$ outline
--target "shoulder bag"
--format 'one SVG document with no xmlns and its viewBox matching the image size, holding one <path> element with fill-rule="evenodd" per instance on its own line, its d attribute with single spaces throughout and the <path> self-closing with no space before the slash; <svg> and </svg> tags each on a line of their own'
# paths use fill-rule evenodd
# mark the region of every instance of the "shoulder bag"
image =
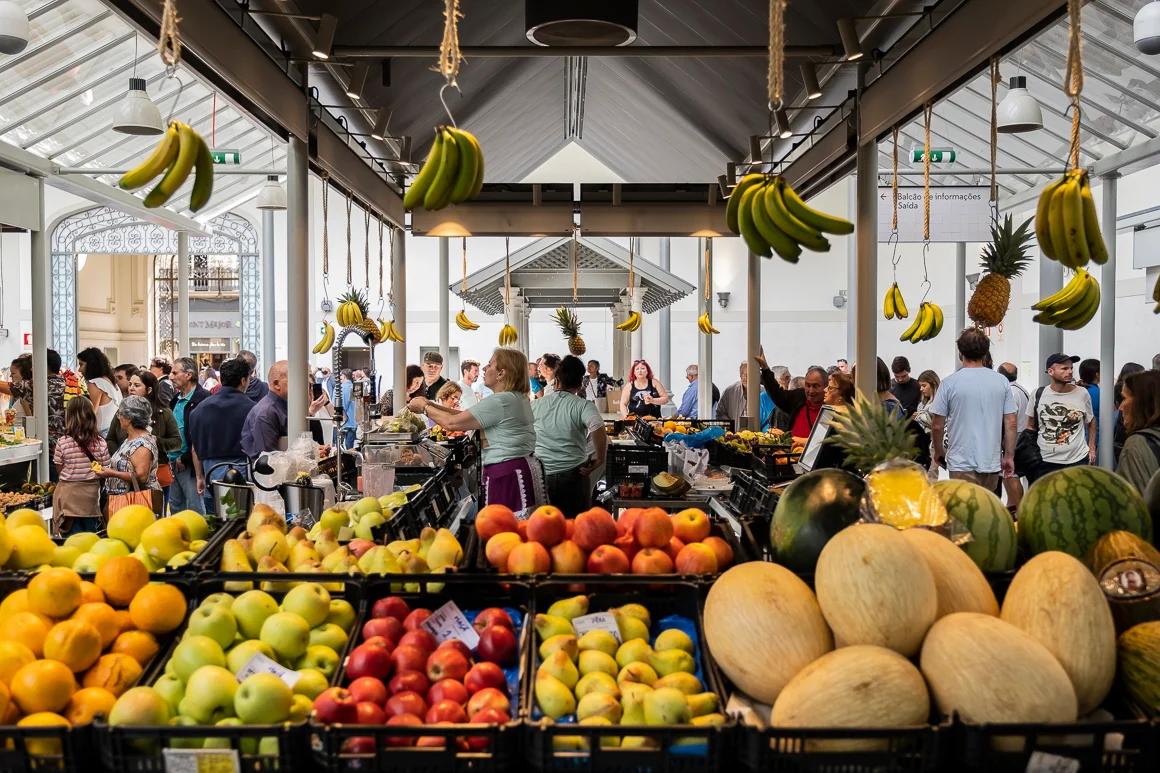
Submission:
<svg viewBox="0 0 1160 773">
<path fill-rule="evenodd" d="M 1042 458 L 1038 443 L 1038 408 L 1044 387 L 1039 387 L 1035 393 L 1034 407 L 1033 412 L 1036 419 L 1036 429 L 1025 428 L 1019 433 L 1014 454 L 1014 465 L 1016 473 L 1020 476 L 1027 477 L 1042 463 Z"/>
</svg>

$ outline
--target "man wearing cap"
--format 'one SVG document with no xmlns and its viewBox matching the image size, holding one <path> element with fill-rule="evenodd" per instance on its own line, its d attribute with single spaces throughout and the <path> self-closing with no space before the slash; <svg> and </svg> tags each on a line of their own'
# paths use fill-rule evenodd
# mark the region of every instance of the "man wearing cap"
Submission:
<svg viewBox="0 0 1160 773">
<path fill-rule="evenodd" d="M 1049 356 L 1046 361 L 1046 370 L 1052 382 L 1038 394 L 1036 399 L 1029 402 L 1027 410 L 1027 429 L 1038 431 L 1038 444 L 1042 460 L 1041 464 L 1028 476 L 1031 483 L 1053 471 L 1073 466 L 1093 464 L 1096 458 L 1096 429 L 1092 401 L 1087 390 L 1076 386 L 1072 380 L 1073 366 L 1081 358 L 1057 353 Z"/>
</svg>

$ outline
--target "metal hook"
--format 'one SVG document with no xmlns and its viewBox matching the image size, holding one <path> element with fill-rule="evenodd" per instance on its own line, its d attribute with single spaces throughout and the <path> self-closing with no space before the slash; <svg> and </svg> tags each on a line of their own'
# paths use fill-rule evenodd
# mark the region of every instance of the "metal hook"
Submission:
<svg viewBox="0 0 1160 773">
<path fill-rule="evenodd" d="M 177 64 L 165 66 L 166 78 L 177 80 L 179 87 L 177 92 L 173 100 L 166 122 L 167 125 L 172 122 L 174 114 L 184 88 L 185 84 L 177 75 Z"/>
<path fill-rule="evenodd" d="M 895 271 L 895 277 L 898 263 L 900 262 L 899 247 L 899 235 L 897 229 L 893 230 L 888 238 L 887 244 L 893 248 L 891 259 L 892 265 Z"/>
<path fill-rule="evenodd" d="M 450 87 L 454 87 L 456 91 L 460 91 L 457 84 L 446 83 L 439 89 L 439 98 L 451 124 L 454 129 L 458 127 L 446 101 L 444 91 Z"/>
</svg>

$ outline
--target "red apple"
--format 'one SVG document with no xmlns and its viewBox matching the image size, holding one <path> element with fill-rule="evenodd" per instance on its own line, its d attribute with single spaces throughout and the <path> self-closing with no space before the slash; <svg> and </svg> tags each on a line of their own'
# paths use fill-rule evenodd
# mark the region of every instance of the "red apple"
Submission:
<svg viewBox="0 0 1160 773">
<path fill-rule="evenodd" d="M 402 692 L 413 691 L 425 696 L 430 684 L 425 672 L 417 670 L 397 670 L 388 684 L 388 691 L 392 695 Z"/>
<path fill-rule="evenodd" d="M 681 539 L 676 536 L 674 536 L 670 541 L 669 545 L 664 550 L 674 562 L 676 557 L 685 544 Z"/>
<path fill-rule="evenodd" d="M 480 660 L 503 665 L 515 664 L 518 653 L 518 644 L 514 632 L 509 628 L 498 625 L 494 625 L 483 630 L 480 634 L 480 640 L 476 650 Z"/>
<path fill-rule="evenodd" d="M 409 613 L 403 622 L 404 627 L 407 631 L 411 631 L 420 629 L 422 624 L 431 614 L 430 610 L 424 609 L 415 609 Z"/>
<path fill-rule="evenodd" d="M 494 708 L 488 707 L 482 709 L 474 714 L 470 714 L 470 722 L 474 724 L 506 724 L 511 721 L 510 713 Z"/>
<path fill-rule="evenodd" d="M 378 635 L 364 639 L 360 646 L 371 646 L 386 650 L 389 652 L 393 651 L 396 645 L 384 636 Z"/>
<path fill-rule="evenodd" d="M 439 643 L 435 649 L 435 653 L 441 650 L 449 649 L 457 651 L 470 663 L 472 659 L 472 654 L 470 649 L 463 641 L 456 638 L 452 638 Z"/>
<path fill-rule="evenodd" d="M 403 645 L 396 648 L 391 654 L 396 671 L 416 670 L 426 673 L 427 652 L 413 645 Z"/>
<path fill-rule="evenodd" d="M 391 717 L 387 720 L 386 724 L 390 726 L 422 726 L 425 722 L 418 716 L 410 714 L 400 714 Z M 416 736 L 396 736 L 394 737 L 386 737 L 385 742 L 388 747 L 407 747 L 415 745 Z"/>
<path fill-rule="evenodd" d="M 547 549 L 541 544 L 537 542 L 525 542 L 514 547 L 507 556 L 507 572 L 512 574 L 523 575 L 546 573 L 551 569 L 551 558 Z"/>
<path fill-rule="evenodd" d="M 453 679 L 445 679 L 434 683 L 427 692 L 427 704 L 433 705 L 441 701 L 449 700 L 462 705 L 467 703 L 470 696 L 468 690 L 460 681 Z"/>
<path fill-rule="evenodd" d="M 383 708 L 379 705 L 371 702 L 359 702 L 356 707 L 357 709 L 357 723 L 367 725 L 379 725 L 385 723 L 387 719 L 387 715 Z"/>
<path fill-rule="evenodd" d="M 449 738 L 445 736 L 424 736 L 419 738 L 415 745 L 420 748 L 442 748 L 446 747 Z M 454 723 L 447 721 L 440 721 L 442 722 L 428 723 L 433 725 L 444 726 L 452 725 Z"/>
<path fill-rule="evenodd" d="M 564 513 L 552 505 L 544 505 L 537 508 L 528 520 L 527 531 L 527 540 L 542 544 L 545 548 L 549 548 L 564 540 L 566 536 L 566 525 Z"/>
<path fill-rule="evenodd" d="M 639 548 L 636 543 L 632 532 L 628 532 L 620 536 L 614 541 L 613 546 L 620 550 L 630 562 L 635 555 Z"/>
<path fill-rule="evenodd" d="M 603 544 L 612 544 L 618 535 L 615 521 L 607 511 L 599 507 L 595 507 L 578 515 L 575 520 L 574 540 L 584 551 L 591 551 Z"/>
<path fill-rule="evenodd" d="M 528 520 L 519 520 L 517 524 L 517 533 L 520 538 L 521 542 L 525 542 L 528 540 L 527 533 Z"/>
<path fill-rule="evenodd" d="M 370 755 L 375 753 L 375 738 L 368 736 L 359 736 L 346 739 L 343 743 L 341 749 L 341 754 L 348 755 Z"/>
<path fill-rule="evenodd" d="M 389 678 L 393 667 L 391 651 L 381 647 L 370 645 L 364 643 L 353 650 L 350 655 L 346 667 L 346 676 L 353 680 L 366 676 L 382 680 Z"/>
<path fill-rule="evenodd" d="M 436 703 L 429 708 L 425 716 L 425 723 L 432 724 L 439 722 L 450 722 L 455 724 L 466 723 L 467 719 L 466 713 L 462 705 L 451 700 L 443 700 Z"/>
<path fill-rule="evenodd" d="M 566 539 L 551 548 L 549 552 L 551 563 L 551 572 L 558 574 L 575 574 L 584 572 L 587 554 L 576 542 Z"/>
<path fill-rule="evenodd" d="M 471 695 L 487 688 L 493 688 L 498 689 L 506 693 L 507 684 L 504 672 L 500 666 L 493 662 L 477 662 L 468 672 L 463 681 L 464 686 Z"/>
<path fill-rule="evenodd" d="M 495 708 L 506 713 L 510 713 L 510 701 L 502 690 L 491 687 L 487 687 L 473 694 L 467 703 L 466 709 L 469 716 L 473 716 L 480 711 L 486 708 Z"/>
<path fill-rule="evenodd" d="M 411 611 L 406 601 L 397 596 L 390 596 L 378 600 L 372 605 L 371 618 L 395 618 L 401 623 Z"/>
<path fill-rule="evenodd" d="M 637 544 L 642 548 L 650 547 L 661 548 L 667 547 L 671 539 L 674 535 L 672 522 L 668 513 L 661 508 L 650 508 L 643 511 L 637 518 L 634 524 L 633 533 Z"/>
<path fill-rule="evenodd" d="M 404 633 L 401 622 L 393 617 L 371 618 L 363 625 L 361 633 L 364 640 L 379 636 L 395 645 L 399 642 Z"/>
<path fill-rule="evenodd" d="M 708 517 L 705 512 L 697 508 L 688 508 L 673 515 L 671 519 L 674 536 L 679 537 L 685 544 L 702 541 L 710 535 L 711 525 Z"/>
<path fill-rule="evenodd" d="M 677 572 L 681 574 L 715 574 L 718 570 L 716 555 L 710 546 L 700 543 L 692 543 L 687 545 L 682 549 L 674 563 Z"/>
<path fill-rule="evenodd" d="M 316 719 L 323 724 L 354 724 L 357 719 L 357 702 L 347 689 L 339 687 L 331 687 L 320 693 L 314 700 L 313 707 Z"/>
<path fill-rule="evenodd" d="M 462 680 L 470 668 L 469 660 L 460 652 L 453 648 L 445 648 L 436 651 L 429 656 L 426 663 L 426 671 L 429 679 L 434 682 L 444 679 Z"/>
<path fill-rule="evenodd" d="M 636 553 L 631 563 L 631 569 L 634 574 L 668 574 L 673 572 L 674 562 L 665 550 L 654 548 L 645 548 Z"/>
<path fill-rule="evenodd" d="M 435 650 L 438 644 L 435 638 L 429 631 L 421 628 L 405 632 L 399 641 L 399 645 L 410 645 L 418 647 L 429 654 Z"/>
<path fill-rule="evenodd" d="M 621 513 L 617 522 L 618 534 L 623 535 L 627 534 L 632 535 L 636 519 L 644 512 L 644 508 L 628 508 Z"/>
<path fill-rule="evenodd" d="M 427 702 L 421 694 L 411 691 L 405 691 L 393 695 L 386 701 L 386 712 L 390 717 L 408 714 L 421 717 L 427 712 Z"/>
<path fill-rule="evenodd" d="M 629 560 L 623 551 L 616 547 L 603 544 L 591 553 L 587 562 L 587 568 L 590 573 L 609 574 L 628 573 L 630 568 Z"/>
<path fill-rule="evenodd" d="M 702 544 L 710 547 L 716 555 L 718 571 L 724 571 L 732 564 L 734 556 L 732 548 L 727 541 L 720 537 L 710 536 L 703 540 Z"/>
<path fill-rule="evenodd" d="M 490 504 L 481 509 L 475 517 L 475 527 L 481 543 L 485 543 L 495 535 L 504 532 L 517 532 L 518 523 L 511 509 L 501 504 Z"/>
<path fill-rule="evenodd" d="M 388 690 L 382 681 L 371 676 L 362 676 L 352 681 L 347 688 L 355 700 L 360 703 L 365 702 L 373 703 L 381 706 L 385 704 L 388 697 Z"/>
<path fill-rule="evenodd" d="M 361 558 L 361 556 L 377 544 L 372 541 L 363 539 L 354 539 L 349 542 L 347 546 L 349 551 L 356 558 Z"/>
<path fill-rule="evenodd" d="M 514 629 L 514 624 L 509 614 L 503 608 L 492 607 L 483 610 L 477 614 L 473 622 L 473 626 L 477 632 L 482 633 L 486 628 L 497 625 L 506 627 L 510 629 Z"/>
<path fill-rule="evenodd" d="M 507 573 L 508 558 L 513 549 L 524 542 L 518 533 L 512 532 L 502 532 L 494 536 L 486 542 L 484 549 L 485 557 L 490 565 L 502 573 Z"/>
</svg>

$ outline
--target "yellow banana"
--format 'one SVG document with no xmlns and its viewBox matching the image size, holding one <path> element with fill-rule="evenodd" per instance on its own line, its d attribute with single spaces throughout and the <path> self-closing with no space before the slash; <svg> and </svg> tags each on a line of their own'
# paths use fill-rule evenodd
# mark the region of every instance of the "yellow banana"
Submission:
<svg viewBox="0 0 1160 773">
<path fill-rule="evenodd" d="M 1051 232 L 1051 239 L 1056 251 L 1056 259 L 1065 266 L 1072 268 L 1080 268 L 1072 264 L 1072 256 L 1068 249 L 1067 233 L 1063 215 L 1064 199 L 1066 188 L 1071 184 L 1071 180 L 1065 180 L 1055 191 L 1052 196 L 1049 220 L 1049 228 Z"/>
<path fill-rule="evenodd" d="M 1159 275 L 1157 281 L 1153 289 L 1152 298 L 1156 302 L 1160 303 L 1160 277 Z"/>
<path fill-rule="evenodd" d="M 1089 184 L 1088 176 L 1085 172 L 1080 179 L 1080 194 L 1082 203 L 1084 232 L 1091 260 L 1100 265 L 1105 264 L 1109 257 L 1102 234 Z"/>
<path fill-rule="evenodd" d="M 1066 249 L 1070 256 L 1073 267 L 1084 267 L 1090 262 L 1090 255 L 1087 240 L 1084 229 L 1083 205 L 1079 180 L 1074 176 L 1063 188 L 1063 197 L 1061 207 L 1066 240 Z"/>
<path fill-rule="evenodd" d="M 801 249 L 796 240 L 774 223 L 770 216 L 769 210 L 765 203 L 765 194 L 772 189 L 774 185 L 770 184 L 760 188 L 755 188 L 754 193 L 750 198 L 751 215 L 755 226 L 762 239 L 782 258 L 791 262 L 796 262 L 801 253 Z"/>
<path fill-rule="evenodd" d="M 505 324 L 501 329 L 499 336 L 499 344 L 502 346 L 508 346 L 517 342 L 518 338 L 517 330 L 509 324 Z"/>
<path fill-rule="evenodd" d="M 388 340 L 400 343 L 404 342 L 404 338 L 392 319 L 387 322 L 387 330 Z"/>
<path fill-rule="evenodd" d="M 479 155 L 476 151 L 476 147 L 469 139 L 466 133 L 449 126 L 448 132 L 458 147 L 459 162 L 456 176 L 450 194 L 450 203 L 455 204 L 461 203 L 469 197 L 474 187 L 478 174 Z"/>
<path fill-rule="evenodd" d="M 168 168 L 177 157 L 179 146 L 179 135 L 176 122 L 172 122 L 151 154 L 136 167 L 123 175 L 118 182 L 119 187 L 128 190 L 134 190 L 143 186 L 152 180 Z"/>
<path fill-rule="evenodd" d="M 921 304 L 920 315 L 921 322 L 918 328 L 912 336 L 911 341 L 916 343 L 926 339 L 930 334 L 934 327 L 935 319 L 930 303 L 926 302 Z"/>
<path fill-rule="evenodd" d="M 208 203 L 213 191 L 214 173 L 213 159 L 209 147 L 201 136 L 195 133 L 193 134 L 197 144 L 197 153 L 195 161 L 195 178 L 190 197 L 190 210 L 196 212 L 200 210 Z"/>
<path fill-rule="evenodd" d="M 828 252 L 831 244 L 818 230 L 807 225 L 789 211 L 784 199 L 785 181 L 779 177 L 774 183 L 766 187 L 761 202 L 773 224 L 798 244 L 815 252 Z"/>
<path fill-rule="evenodd" d="M 772 250 L 770 245 L 764 240 L 753 221 L 752 210 L 752 199 L 759 192 L 761 188 L 751 186 L 742 193 L 738 211 L 739 232 L 751 252 L 764 257 L 772 257 Z"/>
<path fill-rule="evenodd" d="M 883 302 L 883 314 L 885 319 L 889 320 L 895 318 L 896 314 L 894 298 L 894 291 L 897 286 L 896 283 L 889 287 L 885 294 Z"/>
<path fill-rule="evenodd" d="M 427 192 L 438 173 L 443 155 L 444 136 L 441 130 L 436 127 L 434 140 L 429 154 L 420 171 L 405 193 L 403 203 L 404 208 L 410 210 L 423 203 Z"/>
<path fill-rule="evenodd" d="M 479 195 L 484 181 L 484 158 L 480 144 L 472 133 L 462 130 L 458 130 L 468 141 L 472 146 L 477 160 L 476 169 L 476 177 L 472 187 L 468 194 L 467 198 L 472 199 Z"/>
<path fill-rule="evenodd" d="M 899 341 L 911 341 L 918 330 L 923 321 L 923 317 L 925 312 L 925 303 L 920 306 L 918 313 L 910 325 L 901 335 Z"/>
<path fill-rule="evenodd" d="M 909 316 L 909 312 L 900 289 L 895 282 L 894 289 L 894 300 L 896 315 L 901 319 L 905 319 Z"/>
<path fill-rule="evenodd" d="M 942 330 L 944 322 L 944 313 L 939 305 L 932 303 L 929 305 L 934 318 L 934 325 L 926 340 L 936 337 Z"/>
<path fill-rule="evenodd" d="M 854 229 L 853 223 L 847 220 L 820 212 L 805 204 L 787 182 L 782 189 L 782 197 L 786 205 L 787 210 L 803 223 L 821 232 L 839 235 L 847 235 L 853 233 Z"/>
<path fill-rule="evenodd" d="M 1064 330 L 1076 330 L 1086 325 L 1094 316 L 1099 307 L 1101 296 L 1099 285 L 1092 275 L 1088 274 L 1083 277 L 1084 291 L 1080 298 L 1073 307 L 1062 313 L 1052 314 L 1046 322 Z"/>
<path fill-rule="evenodd" d="M 462 310 L 456 314 L 455 321 L 458 327 L 462 330 L 469 331 L 473 331 L 478 329 L 479 325 L 470 320 L 466 315 L 465 310 Z"/>
<path fill-rule="evenodd" d="M 738 216 L 740 201 L 745 191 L 750 188 L 765 180 L 765 176 L 761 174 L 747 174 L 737 183 L 727 201 L 726 208 L 726 215 L 727 225 L 732 233 L 740 234 L 740 226 L 738 220 Z"/>
<path fill-rule="evenodd" d="M 1051 259 L 1058 259 L 1060 245 L 1056 246 L 1053 240 L 1050 226 L 1053 196 L 1057 189 L 1065 182 L 1066 178 L 1062 177 L 1048 184 L 1042 191 L 1038 199 L 1035 221 L 1036 235 L 1042 254 Z"/>
<path fill-rule="evenodd" d="M 311 351 L 316 354 L 323 354 L 330 350 L 335 338 L 335 332 L 334 328 L 328 321 L 324 321 L 322 336 Z"/>
<path fill-rule="evenodd" d="M 1080 268 L 1075 274 L 1070 281 L 1054 294 L 1033 304 L 1031 308 L 1036 311 L 1053 312 L 1062 309 L 1071 308 L 1083 293 L 1085 287 L 1083 278 L 1089 272 Z"/>
<path fill-rule="evenodd" d="M 626 332 L 634 332 L 640 327 L 641 321 L 641 317 L 640 312 L 632 311 L 624 321 L 616 326 L 617 329 Z"/>
<path fill-rule="evenodd" d="M 457 178 L 460 158 L 458 143 L 445 127 L 442 132 L 444 138 L 442 156 L 440 162 L 440 167 L 425 195 L 423 202 L 424 208 L 430 211 L 437 211 L 447 206 L 450 202 L 451 192 Z"/>
<path fill-rule="evenodd" d="M 708 311 L 698 318 L 698 326 L 702 333 L 709 335 L 719 334 L 721 332 L 713 326 L 708 316 Z"/>
<path fill-rule="evenodd" d="M 144 199 L 144 205 L 148 208 L 162 207 L 185 181 L 192 170 L 197 159 L 198 151 L 197 136 L 191 127 L 183 123 L 178 123 L 179 145 L 177 156 L 157 185 Z"/>
</svg>

